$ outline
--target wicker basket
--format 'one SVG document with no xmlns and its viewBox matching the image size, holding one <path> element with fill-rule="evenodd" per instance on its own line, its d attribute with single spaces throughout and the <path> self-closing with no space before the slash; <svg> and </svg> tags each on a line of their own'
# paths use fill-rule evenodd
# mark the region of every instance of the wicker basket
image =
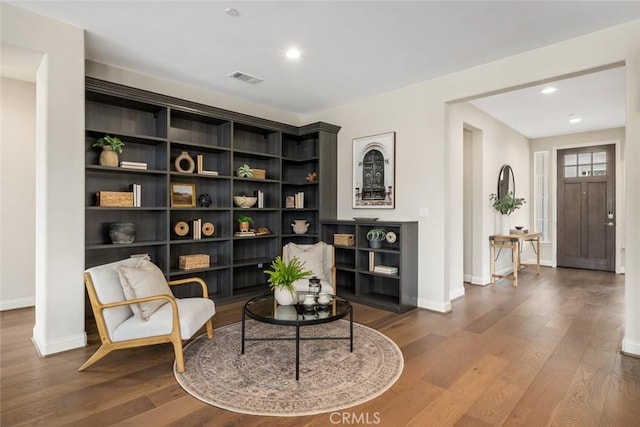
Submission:
<svg viewBox="0 0 640 427">
<path fill-rule="evenodd" d="M 339 246 L 354 246 L 355 244 L 355 238 L 354 234 L 334 234 L 334 245 Z"/>
<path fill-rule="evenodd" d="M 179 256 L 179 268 L 182 270 L 186 270 L 202 268 L 206 268 L 210 266 L 210 256 L 206 254 L 191 254 L 189 255 L 185 255 Z"/>
<path fill-rule="evenodd" d="M 253 171 L 253 178 L 258 179 L 265 179 L 266 177 L 266 170 L 260 169 L 252 169 Z"/>
<path fill-rule="evenodd" d="M 97 191 L 96 194 L 96 205 L 103 207 L 133 207 L 134 203 L 133 192 L 121 192 L 101 191 Z"/>
</svg>

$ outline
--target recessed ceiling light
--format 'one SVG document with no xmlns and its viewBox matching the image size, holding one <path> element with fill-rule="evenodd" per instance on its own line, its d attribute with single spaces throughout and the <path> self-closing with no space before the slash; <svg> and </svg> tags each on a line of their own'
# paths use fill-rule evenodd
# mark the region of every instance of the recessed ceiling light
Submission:
<svg viewBox="0 0 640 427">
<path fill-rule="evenodd" d="M 292 60 L 296 60 L 300 58 L 301 57 L 301 53 L 299 49 L 295 48 L 292 47 L 287 50 L 285 54 L 288 59 Z"/>
<path fill-rule="evenodd" d="M 550 86 L 549 87 L 545 87 L 545 88 L 541 90 L 541 93 L 546 94 L 550 94 L 556 92 L 558 89 L 556 87 Z"/>
<path fill-rule="evenodd" d="M 575 116 L 575 114 L 571 114 L 567 117 L 569 117 L 569 122 L 572 123 L 578 123 L 582 121 L 582 118 Z"/>
<path fill-rule="evenodd" d="M 225 11 L 227 15 L 235 17 L 239 16 L 239 14 L 240 14 L 238 10 L 234 8 L 226 8 Z"/>
</svg>

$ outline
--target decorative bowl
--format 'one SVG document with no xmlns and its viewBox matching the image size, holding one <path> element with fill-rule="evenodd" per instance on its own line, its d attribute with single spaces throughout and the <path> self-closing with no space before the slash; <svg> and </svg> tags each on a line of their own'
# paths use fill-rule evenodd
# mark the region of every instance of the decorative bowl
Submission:
<svg viewBox="0 0 640 427">
<path fill-rule="evenodd" d="M 236 206 L 243 208 L 250 208 L 254 206 L 257 202 L 257 197 L 249 196 L 234 196 L 233 199 Z"/>
</svg>

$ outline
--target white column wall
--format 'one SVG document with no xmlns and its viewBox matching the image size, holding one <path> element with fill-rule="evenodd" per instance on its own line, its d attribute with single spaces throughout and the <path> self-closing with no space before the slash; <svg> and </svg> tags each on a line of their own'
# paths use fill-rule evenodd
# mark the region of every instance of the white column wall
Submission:
<svg viewBox="0 0 640 427">
<path fill-rule="evenodd" d="M 84 288 L 82 275 L 84 265 L 84 30 L 9 5 L 3 2 L 0 6 L 2 43 L 43 54 L 43 60 L 37 72 L 36 89 L 36 122 L 35 183 L 36 187 L 35 230 L 35 268 L 36 320 L 33 332 L 33 340 L 39 352 L 44 355 L 86 345 L 84 326 Z"/>
<path fill-rule="evenodd" d="M 0 85 L 1 106 L 0 111 L 0 184 L 2 190 L 0 194 L 0 311 L 31 306 L 35 305 L 35 273 L 33 268 L 35 261 L 35 132 L 36 88 L 34 83 L 2 77 Z"/>
</svg>

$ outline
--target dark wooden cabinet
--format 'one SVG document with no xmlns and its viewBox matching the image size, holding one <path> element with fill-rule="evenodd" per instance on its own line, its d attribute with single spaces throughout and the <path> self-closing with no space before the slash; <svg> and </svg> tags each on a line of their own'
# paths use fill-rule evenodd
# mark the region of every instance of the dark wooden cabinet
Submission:
<svg viewBox="0 0 640 427">
<path fill-rule="evenodd" d="M 405 312 L 417 306 L 418 284 L 418 263 L 417 259 L 418 243 L 418 222 L 345 221 L 323 221 L 320 239 L 335 246 L 337 294 L 354 301 L 395 312 Z M 377 248 L 370 247 L 367 235 L 371 230 L 376 228 L 384 229 L 389 238 L 385 237 Z M 349 246 L 336 244 L 335 234 L 354 235 L 353 245 Z M 376 271 L 376 267 L 381 268 L 394 268 L 398 270 L 391 273 Z"/>
<path fill-rule="evenodd" d="M 170 280 L 196 275 L 207 281 L 211 297 L 222 303 L 267 291 L 264 270 L 287 242 L 312 243 L 320 240 L 320 219 L 336 219 L 336 146 L 339 127 L 324 123 L 316 123 L 301 127 L 292 126 L 94 79 L 86 78 L 85 265 L 89 267 L 118 260 L 136 254 L 148 254 Z M 99 149 L 92 147 L 96 140 L 107 134 L 121 138 L 126 145 L 119 161 L 146 162 L 147 170 L 99 166 Z M 96 191 L 128 192 L 133 184 L 141 185 L 141 207 L 97 207 Z M 212 202 L 207 206 L 172 207 L 170 193 L 171 183 L 194 184 L 196 197 L 206 193 Z M 214 224 L 214 235 L 194 239 L 191 232 L 185 236 L 177 236 L 173 226 L 182 220 L 190 224 L 196 219 Z M 129 244 L 112 244 L 107 229 L 113 222 L 133 222 L 136 227 L 136 240 Z M 252 216 L 255 228 L 262 227 L 269 229 L 269 234 L 237 238 L 238 225 L 236 219 L 240 214 Z M 174 162 L 185 151 L 195 161 L 201 156 L 203 170 L 218 172 L 213 175 L 179 171 Z M 210 267 L 183 271 L 179 265 L 180 255 L 205 254 L 210 258 Z M 234 205 L 232 196 L 241 195 L 253 196 L 258 190 L 264 194 L 264 207 L 241 208 Z M 237 176 L 236 170 L 244 164 L 266 171 L 264 179 Z M 310 226 L 306 234 L 295 234 L 290 224 L 299 218 L 309 222 Z M 287 196 L 304 193 L 304 207 L 287 208 Z M 318 180 L 310 182 L 305 178 L 315 171 Z M 198 290 L 186 288 L 185 296 Z"/>
</svg>

